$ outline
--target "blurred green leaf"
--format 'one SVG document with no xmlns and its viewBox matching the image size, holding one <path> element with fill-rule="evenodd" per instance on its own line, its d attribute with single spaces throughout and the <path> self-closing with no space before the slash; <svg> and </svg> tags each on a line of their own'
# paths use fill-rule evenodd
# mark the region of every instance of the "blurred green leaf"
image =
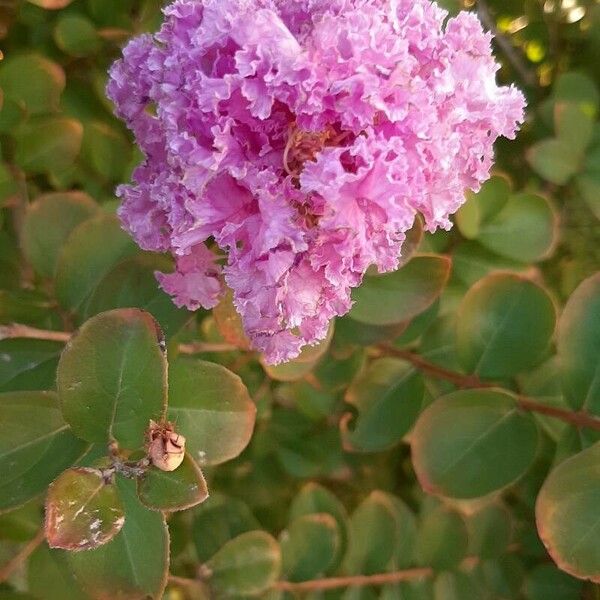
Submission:
<svg viewBox="0 0 600 600">
<path fill-rule="evenodd" d="M 176 307 L 170 296 L 160 289 L 155 276 L 156 271 L 172 271 L 172 265 L 170 260 L 163 256 L 154 254 L 143 254 L 126 258 L 117 264 L 100 280 L 90 296 L 84 312 L 86 318 L 108 310 L 134 306 L 150 313 L 159 322 L 168 340 L 172 337 L 190 320 L 192 313 L 184 309 Z"/>
<path fill-rule="evenodd" d="M 50 547 L 76 551 L 94 549 L 112 540 L 122 527 L 125 518 L 116 485 L 106 481 L 101 471 L 88 468 L 73 468 L 65 471 L 49 486 L 45 507 L 45 535 Z"/>
<path fill-rule="evenodd" d="M 15 132 L 16 149 L 15 154 L 15 163 L 24 170 L 34 173 L 49 173 L 63 170 L 71 166 L 79 155 L 83 134 L 83 126 L 79 121 L 69 118 L 58 116 L 41 116 L 30 119 L 20 126 Z"/>
<path fill-rule="evenodd" d="M 493 503 L 485 506 L 468 516 L 466 521 L 469 534 L 469 555 L 481 557 L 483 559 L 495 558 L 506 551 L 511 540 L 513 526 L 509 509 L 498 503 Z"/>
<path fill-rule="evenodd" d="M 33 500 L 15 510 L 0 515 L 0 539 L 19 542 L 23 542 L 33 539 L 38 532 L 41 526 L 43 519 L 43 508 L 40 501 Z"/>
<path fill-rule="evenodd" d="M 127 139 L 117 130 L 102 122 L 85 123 L 82 147 L 82 159 L 96 172 L 107 181 L 118 181 L 125 176 L 124 169 L 130 160 L 131 148 Z"/>
<path fill-rule="evenodd" d="M 424 397 L 424 384 L 421 374 L 411 365 L 395 358 L 386 357 L 374 361 L 350 385 L 345 396 L 345 401 L 355 407 L 358 413 L 356 419 L 352 420 L 352 416 L 349 412 L 341 419 L 340 424 L 343 442 L 347 449 L 364 452 L 372 452 L 381 451 L 398 443 L 413 425 L 423 405 Z"/>
<path fill-rule="evenodd" d="M 447 282 L 450 272 L 451 262 L 448 257 L 433 255 L 421 255 L 415 257 L 398 271 L 379 276 L 366 277 L 362 285 L 353 291 L 353 298 L 356 303 L 349 314 L 352 319 L 365 324 L 381 326 L 395 324 L 409 320 L 426 309 L 439 297 Z"/>
<path fill-rule="evenodd" d="M 193 539 L 198 557 L 201 562 L 206 562 L 227 542 L 243 533 L 259 529 L 260 525 L 246 504 L 240 500 L 218 494 L 212 495 L 208 500 L 195 510 L 192 528 Z"/>
<path fill-rule="evenodd" d="M 39 197 L 28 206 L 21 233 L 21 244 L 24 255 L 37 272 L 46 277 L 52 277 L 55 273 L 57 261 L 62 248 L 70 234 L 78 225 L 95 215 L 99 209 L 95 202 L 86 193 L 74 192 L 45 194 Z"/>
<path fill-rule="evenodd" d="M 582 582 L 573 578 L 549 564 L 542 564 L 534 568 L 528 575 L 525 582 L 524 593 L 527 600 L 572 600 L 576 598 L 580 598 L 583 586 Z"/>
<path fill-rule="evenodd" d="M 482 389 L 455 392 L 437 400 L 423 412 L 416 425 L 411 439 L 413 464 L 419 481 L 427 492 L 455 498 L 473 498 L 485 495 L 508 486 L 524 474 L 534 460 L 538 446 L 538 430 L 532 416 L 520 412 L 513 397 L 501 391 Z"/>
<path fill-rule="evenodd" d="M 573 408 L 586 410 L 600 415 L 600 273 L 597 273 L 583 282 L 570 297 L 560 319 L 557 337 L 557 344 L 563 391 L 569 403 Z"/>
<path fill-rule="evenodd" d="M 60 473 L 82 455 L 86 447 L 84 443 L 74 437 L 69 428 L 62 418 L 56 395 L 50 392 L 7 392 L 0 395 L 0 420 L 4 432 L 0 440 L 0 471 L 3 475 L 0 485 L 0 511 L 17 507 L 44 491 L 50 482 Z"/>
<path fill-rule="evenodd" d="M 37 53 L 28 53 L 9 57 L 4 61 L 0 70 L 0 85 L 6 97 L 13 100 L 24 104 L 28 112 L 33 114 L 54 112 L 58 109 L 61 94 L 65 87 L 65 73 L 60 65 Z"/>
<path fill-rule="evenodd" d="M 210 465 L 222 463 L 235 457 L 245 448 L 249 441 L 254 427 L 256 408 L 249 395 L 246 387 L 239 377 L 223 366 L 199 360 L 180 358 L 169 364 L 169 419 L 178 424 L 178 429 L 186 438 L 186 447 L 192 457 L 201 465 Z"/>
<path fill-rule="evenodd" d="M 163 335 L 155 320 L 149 314 L 137 309 L 119 309 L 98 315 L 85 323 L 67 345 L 60 359 L 57 375 L 57 386 L 64 416 L 79 436 L 91 442 L 108 442 L 115 439 L 123 448 L 134 449 L 142 448 L 145 440 L 144 435 L 150 420 L 161 421 L 166 410 L 167 378 L 167 367 Z"/>
<path fill-rule="evenodd" d="M 584 173 L 578 177 L 576 182 L 579 192 L 586 203 L 595 216 L 600 220 L 600 174 L 594 173 Z"/>
<path fill-rule="evenodd" d="M 87 56 L 96 52 L 101 48 L 101 39 L 98 35 L 94 26 L 94 23 L 82 15 L 78 14 L 67 14 L 59 16 L 54 31 L 54 39 L 58 47 L 64 52 L 69 55 L 77 57 Z"/>
<path fill-rule="evenodd" d="M 27 576 L 29 590 L 38 598 L 43 598 L 47 600 L 89 600 L 89 596 L 84 593 L 71 571 L 67 559 L 67 553 L 59 550 L 51 550 L 45 545 L 38 548 L 32 555 L 28 563 Z"/>
<path fill-rule="evenodd" d="M 560 74 L 555 83 L 553 91 L 553 95 L 557 101 L 562 102 L 581 104 L 592 114 L 596 112 L 600 103 L 600 94 L 594 81 L 584 73 L 572 71 Z"/>
<path fill-rule="evenodd" d="M 56 295 L 63 306 L 76 312 L 85 310 L 86 304 L 106 274 L 121 260 L 138 252 L 137 248 L 132 240 L 121 228 L 117 218 L 112 215 L 101 214 L 82 223 L 73 230 L 67 239 L 60 254 L 56 270 Z"/>
<path fill-rule="evenodd" d="M 55 10 L 63 8 L 69 5 L 73 0 L 27 0 L 31 3 L 46 9 Z"/>
<path fill-rule="evenodd" d="M 340 544 L 339 530 L 335 519 L 327 513 L 316 513 L 298 517 L 281 533 L 279 539 L 282 555 L 282 571 L 285 578 L 290 581 L 306 581 L 326 575 L 334 567 Z"/>
<path fill-rule="evenodd" d="M 55 386 L 56 370 L 60 354 L 64 346 L 62 343 L 43 340 L 16 338 L 14 339 L 0 340 L 0 391 L 39 390 L 48 390 Z"/>
<path fill-rule="evenodd" d="M 418 530 L 416 542 L 416 557 L 419 565 L 430 567 L 441 571 L 450 569 L 458 565 L 466 555 L 468 544 L 468 535 L 466 525 L 460 514 L 453 510 L 442 505 L 428 513 L 421 521 Z"/>
<path fill-rule="evenodd" d="M 558 139 L 567 147 L 568 151 L 576 155 L 581 156 L 585 151 L 591 140 L 592 136 L 594 116 L 584 105 L 573 103 L 557 103 L 555 106 L 555 127 Z"/>
<path fill-rule="evenodd" d="M 206 563 L 205 568 L 210 575 L 209 584 L 218 594 L 223 594 L 227 597 L 238 595 L 256 595 L 268 589 L 279 577 L 281 566 L 281 552 L 278 542 L 265 532 L 261 531 L 254 531 L 245 533 L 228 542 Z"/>
<path fill-rule="evenodd" d="M 176 470 L 168 472 L 160 470 L 153 465 L 142 478 L 138 480 L 137 492 L 142 503 L 147 507 L 154 510 L 175 511 L 187 509 L 203 502 L 208 498 L 208 491 L 204 477 L 201 470 L 187 453 L 184 461 Z"/>
<path fill-rule="evenodd" d="M 578 172 L 581 167 L 581 157 L 571 152 L 569 146 L 559 139 L 548 139 L 537 143 L 530 147 L 527 153 L 527 158 L 533 169 L 543 178 L 552 183 L 559 185 L 564 185 Z"/>
<path fill-rule="evenodd" d="M 462 365 L 468 372 L 477 374 L 485 378 L 495 379 L 509 377 L 530 368 L 540 361 L 548 346 L 555 327 L 556 313 L 551 299 L 546 291 L 528 279 L 507 273 L 492 274 L 481 280 L 470 289 L 462 301 L 458 310 L 456 324 L 458 357 Z"/>
<path fill-rule="evenodd" d="M 135 482 L 118 477 L 116 482 L 125 512 L 125 522 L 120 532 L 110 542 L 95 549 L 84 552 L 69 552 L 67 560 L 76 579 L 89 597 L 95 600 L 104 600 L 110 598 L 161 598 L 166 585 L 169 563 L 169 536 L 164 517 L 162 513 L 146 509 L 136 497 Z"/>
</svg>

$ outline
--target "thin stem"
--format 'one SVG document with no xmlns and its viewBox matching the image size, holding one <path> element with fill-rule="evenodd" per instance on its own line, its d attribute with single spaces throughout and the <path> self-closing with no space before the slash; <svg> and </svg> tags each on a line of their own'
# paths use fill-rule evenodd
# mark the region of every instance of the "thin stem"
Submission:
<svg viewBox="0 0 600 600">
<path fill-rule="evenodd" d="M 180 353 L 190 355 L 209 352 L 230 352 L 238 350 L 240 349 L 233 344 L 223 343 L 199 342 L 193 342 L 195 343 L 181 344 L 177 347 Z"/>
<path fill-rule="evenodd" d="M 477 15 L 483 24 L 494 36 L 496 42 L 506 56 L 508 60 L 526 84 L 533 87 L 538 85 L 537 77 L 527 66 L 521 55 L 515 48 L 507 37 L 497 29 L 496 24 L 490 12 L 485 0 L 477 0 Z"/>
<path fill-rule="evenodd" d="M 44 330 L 31 327 L 21 324 L 15 323 L 0 327 L 0 340 L 14 338 L 26 338 L 51 341 L 55 341 L 64 343 L 68 342 L 73 333 L 60 331 Z"/>
<path fill-rule="evenodd" d="M 297 592 L 302 592 L 319 591 L 351 587 L 364 586 L 382 585 L 421 579 L 431 577 L 434 572 L 432 568 L 415 568 L 405 570 L 387 573 L 382 573 L 370 575 L 359 575 L 343 577 L 336 577 L 295 583 L 286 581 L 281 581 L 275 584 L 274 588 L 282 591 Z"/>
<path fill-rule="evenodd" d="M 496 388 L 503 386 L 498 383 L 484 381 L 475 375 L 466 375 L 446 369 L 428 361 L 418 354 L 397 348 L 389 344 L 380 344 L 376 347 L 384 354 L 400 358 L 409 362 L 423 373 L 438 379 L 446 380 L 463 389 L 482 388 Z M 573 411 L 544 404 L 524 395 L 517 394 L 517 403 L 522 410 L 534 412 L 558 419 L 578 427 L 583 427 L 600 431 L 600 419 L 584 411 Z"/>
<path fill-rule="evenodd" d="M 0 583 L 6 581 L 19 566 L 26 561 L 33 552 L 38 548 L 45 538 L 45 533 L 42 527 L 33 538 L 7 563 L 0 569 Z"/>
</svg>

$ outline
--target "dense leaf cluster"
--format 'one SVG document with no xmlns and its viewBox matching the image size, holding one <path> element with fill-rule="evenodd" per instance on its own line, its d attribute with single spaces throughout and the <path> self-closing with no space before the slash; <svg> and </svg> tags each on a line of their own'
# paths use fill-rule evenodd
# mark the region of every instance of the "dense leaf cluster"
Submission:
<svg viewBox="0 0 600 600">
<path fill-rule="evenodd" d="M 229 296 L 211 312 L 190 313 L 176 307 L 157 286 L 153 273 L 171 269 L 170 258 L 141 252 L 122 230 L 115 213 L 114 185 L 128 179 L 138 153 L 104 96 L 105 71 L 125 40 L 160 23 L 160 0 L 8 0 L 0 4 L 2 110 L 0 120 L 0 600 L 262 598 L 266 600 L 571 600 L 600 598 L 600 544 L 598 534 L 600 495 L 600 88 L 600 7 L 597 3 L 518 0 L 467 3 L 502 34 L 497 48 L 504 82 L 518 80 L 529 96 L 529 119 L 517 141 L 499 145 L 497 174 L 456 214 L 454 230 L 429 235 L 418 221 L 408 235 L 400 270 L 384 275 L 368 272 L 349 315 L 335 321 L 326 340 L 285 365 L 269 366 L 251 350 Z M 153 464 L 148 442 L 152 421 L 185 438 L 185 456 L 180 467 L 168 472 Z"/>
</svg>

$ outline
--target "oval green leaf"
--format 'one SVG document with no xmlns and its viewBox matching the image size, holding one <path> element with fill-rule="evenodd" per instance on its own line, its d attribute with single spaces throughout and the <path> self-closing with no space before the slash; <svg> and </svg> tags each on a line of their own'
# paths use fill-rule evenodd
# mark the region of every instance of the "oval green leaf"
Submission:
<svg viewBox="0 0 600 600">
<path fill-rule="evenodd" d="M 240 378 L 223 366 L 200 360 L 180 358 L 169 365 L 169 419 L 178 424 L 178 429 L 186 438 L 186 448 L 194 459 L 201 465 L 210 465 L 222 463 L 235 457 L 245 448 L 249 441 L 254 427 L 256 408 L 250 397 L 247 389 Z"/>
<path fill-rule="evenodd" d="M 388 357 L 374 360 L 366 370 L 359 374 L 349 387 L 344 400 L 355 407 L 358 413 L 354 422 L 352 414 L 348 413 L 341 418 L 340 425 L 343 443 L 347 450 L 366 452 L 375 452 L 385 450 L 400 442 L 413 425 L 423 405 L 425 388 L 422 376 L 414 367 L 398 359 Z"/>
<path fill-rule="evenodd" d="M 579 285 L 568 301 L 559 322 L 557 344 L 563 392 L 570 405 L 576 409 L 584 409 L 600 415 L 600 273 L 597 273 Z"/>
<path fill-rule="evenodd" d="M 70 233 L 81 223 L 92 217 L 99 209 L 95 202 L 86 194 L 81 192 L 48 193 L 37 198 L 27 209 L 21 233 L 21 244 L 25 256 L 38 274 L 47 277 L 53 277 L 60 252 Z"/>
<path fill-rule="evenodd" d="M 421 486 L 428 492 L 454 498 L 472 498 L 481 497 L 510 485 L 525 473 L 534 460 L 538 446 L 538 431 L 536 423 L 531 416 L 520 412 L 513 397 L 507 393 L 497 390 L 482 389 L 455 392 L 437 400 L 423 412 L 416 425 L 411 439 L 413 465 Z"/>
<path fill-rule="evenodd" d="M 400 269 L 395 272 L 375 277 L 366 277 L 362 285 L 353 291 L 354 306 L 348 315 L 354 320 L 371 325 L 392 325 L 407 321 L 425 310 L 439 297 L 447 282 L 450 273 L 451 263 L 449 257 L 434 255 L 421 255 L 415 257 Z"/>
<path fill-rule="evenodd" d="M 143 447 L 145 431 L 150 420 L 161 421 L 166 407 L 167 379 L 167 365 L 163 335 L 157 323 L 149 314 L 137 309 L 120 309 L 100 314 L 86 322 L 68 343 L 60 359 L 57 375 L 57 386 L 65 418 L 79 437 L 91 442 L 108 442 L 115 439 L 123 448 L 135 449 Z"/>
<path fill-rule="evenodd" d="M 74 551 L 88 550 L 96 548 L 108 542 L 121 530 L 125 519 L 123 509 L 116 486 L 106 481 L 101 471 L 88 468 L 72 468 L 63 473 L 49 486 L 45 507 L 45 534 L 50 547 Z"/>
<path fill-rule="evenodd" d="M 243 534 L 226 543 L 203 567 L 208 577 L 208 583 L 218 594 L 222 594 L 228 597 L 239 595 L 257 595 L 269 589 L 278 580 L 281 569 L 281 551 L 278 542 L 264 531 L 251 531 Z"/>
<path fill-rule="evenodd" d="M 600 548 L 597 535 L 600 525 L 598 506 L 600 502 L 600 442 L 589 448 L 565 460 L 552 470 L 541 489 L 536 502 L 536 519 L 538 532 L 549 553 L 560 569 L 576 577 L 600 583 Z"/>
<path fill-rule="evenodd" d="M 497 272 L 486 277 L 470 288 L 459 306 L 456 323 L 458 357 L 464 368 L 469 372 L 491 379 L 507 378 L 535 366 L 541 359 L 548 346 L 554 331 L 556 316 L 554 305 L 548 293 L 535 283 L 517 275 Z"/>
<path fill-rule="evenodd" d="M 164 471 L 152 466 L 138 482 L 138 495 L 142 503 L 147 507 L 154 510 L 171 511 L 185 510 L 203 502 L 208 498 L 208 489 L 202 472 L 193 459 L 187 453 L 183 462 L 176 470 L 169 472 Z"/>
<path fill-rule="evenodd" d="M 318 513 L 302 516 L 292 522 L 280 535 L 279 539 L 282 556 L 282 573 L 290 581 L 296 582 L 310 580 L 327 574 L 334 565 L 340 546 L 340 538 L 336 521 L 331 515 L 324 513 Z"/>
<path fill-rule="evenodd" d="M 0 470 L 2 477 L 0 484 L 0 511 L 16 507 L 44 491 L 54 478 L 71 465 L 85 452 L 86 444 L 74 437 L 62 416 L 56 395 L 50 392 L 8 392 L 0 395 L 0 417 L 3 433 L 0 439 Z"/>
<path fill-rule="evenodd" d="M 80 151 L 83 134 L 83 127 L 78 120 L 60 116 L 40 116 L 27 121 L 16 130 L 14 134 L 16 143 L 15 158 L 15 163 L 25 171 L 38 174 L 47 174 L 57 171 L 62 171 L 73 165 Z"/>
<path fill-rule="evenodd" d="M 58 300 L 63 306 L 76 312 L 83 311 L 88 300 L 107 273 L 121 260 L 138 252 L 137 248 L 132 240 L 121 228 L 119 221 L 115 216 L 103 214 L 82 223 L 74 229 L 66 241 L 60 254 L 56 271 L 56 292 Z"/>
<path fill-rule="evenodd" d="M 110 542 L 95 549 L 84 552 L 68 552 L 67 559 L 73 573 L 86 594 L 94 600 L 141 598 L 161 598 L 166 586 L 169 564 L 169 536 L 163 513 L 146 509 L 137 498 L 135 482 L 118 477 L 116 482 L 125 512 L 125 522 L 121 530 Z"/>
</svg>

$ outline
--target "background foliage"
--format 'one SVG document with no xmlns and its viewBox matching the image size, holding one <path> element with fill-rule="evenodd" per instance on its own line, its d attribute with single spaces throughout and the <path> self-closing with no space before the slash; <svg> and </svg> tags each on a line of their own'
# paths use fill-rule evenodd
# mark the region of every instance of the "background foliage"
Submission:
<svg viewBox="0 0 600 600">
<path fill-rule="evenodd" d="M 170 268 L 166 257 L 142 253 L 119 227 L 113 191 L 139 159 L 126 130 L 113 116 L 103 92 L 107 68 L 129 36 L 157 28 L 160 22 L 160 0 L 1 0 L 0 35 L 2 39 L 0 144 L 0 599 L 237 598 L 347 600 L 567 600 L 600 598 L 600 467 L 600 60 L 600 3 L 586 0 L 492 0 L 465 5 L 501 34 L 496 46 L 503 82 L 516 81 L 528 94 L 530 118 L 516 141 L 499 143 L 496 175 L 457 213 L 453 230 L 424 236 L 419 223 L 411 230 L 402 268 L 394 274 L 367 276 L 350 314 L 336 321 L 327 340 L 286 365 L 267 367 L 249 348 L 228 298 L 210 313 L 179 311 L 157 287 L 153 272 Z M 170 419 L 187 441 L 183 465 L 170 473 L 148 465 L 143 452 L 149 420 Z M 448 10 L 459 10 L 455 0 L 444 0 Z"/>
</svg>

